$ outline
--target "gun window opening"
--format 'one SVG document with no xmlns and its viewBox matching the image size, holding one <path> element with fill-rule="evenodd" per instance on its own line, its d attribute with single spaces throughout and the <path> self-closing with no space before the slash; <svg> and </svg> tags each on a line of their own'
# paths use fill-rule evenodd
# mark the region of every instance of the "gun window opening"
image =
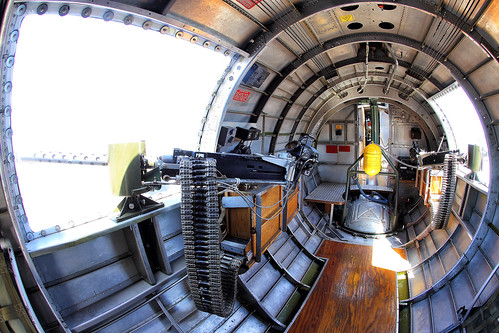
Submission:
<svg viewBox="0 0 499 333">
<path fill-rule="evenodd" d="M 31 229 L 37 231 L 58 225 L 65 228 L 87 222 L 107 215 L 114 210 L 120 198 L 111 196 L 108 167 L 32 162 L 22 159 L 41 153 L 100 155 L 107 154 L 108 144 L 146 140 L 147 155 L 153 157 L 171 153 L 174 147 L 196 150 L 199 139 L 198 135 L 206 109 L 217 83 L 231 59 L 222 54 L 156 32 L 122 24 L 72 16 L 61 17 L 47 14 L 42 17 L 34 15 L 24 18 L 18 42 L 12 92 L 12 119 L 13 143 L 20 189 Z"/>
<path fill-rule="evenodd" d="M 489 162 L 488 151 L 485 136 L 477 113 L 472 103 L 467 95 L 460 85 L 456 83 L 445 90 L 433 96 L 429 100 L 429 104 L 433 107 L 445 130 L 447 140 L 450 149 L 459 149 L 461 154 L 468 155 L 468 144 L 477 145 L 481 147 L 482 160 L 481 169 L 478 173 L 478 180 L 488 187 L 489 181 Z"/>
</svg>

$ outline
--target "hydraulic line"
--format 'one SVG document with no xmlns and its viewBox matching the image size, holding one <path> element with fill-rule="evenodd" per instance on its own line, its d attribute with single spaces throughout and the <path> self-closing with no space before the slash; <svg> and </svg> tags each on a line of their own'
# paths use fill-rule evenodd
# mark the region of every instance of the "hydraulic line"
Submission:
<svg viewBox="0 0 499 333">
<path fill-rule="evenodd" d="M 382 196 L 377 192 L 376 191 L 372 191 L 372 193 L 380 197 L 380 199 L 367 195 L 363 190 L 357 178 L 354 178 L 354 180 L 359 189 L 360 192 L 362 196 L 371 201 L 374 202 L 382 204 L 387 204 L 389 203 L 388 199 L 387 199 Z"/>
<path fill-rule="evenodd" d="M 369 53 L 369 42 L 366 42 L 366 53 L 365 66 L 366 70 L 365 75 L 365 80 L 362 86 L 358 88 L 358 92 L 360 93 L 364 92 L 365 88 L 367 84 L 368 79 L 369 63 L 368 57 Z"/>
<path fill-rule="evenodd" d="M 397 70 L 399 65 L 398 60 L 396 56 L 392 46 L 387 44 L 386 44 L 389 50 L 391 55 L 395 62 L 395 64 L 392 70 L 391 74 L 387 83 L 383 91 L 385 95 L 388 94 L 389 90 L 394 78 L 396 70 Z"/>
</svg>

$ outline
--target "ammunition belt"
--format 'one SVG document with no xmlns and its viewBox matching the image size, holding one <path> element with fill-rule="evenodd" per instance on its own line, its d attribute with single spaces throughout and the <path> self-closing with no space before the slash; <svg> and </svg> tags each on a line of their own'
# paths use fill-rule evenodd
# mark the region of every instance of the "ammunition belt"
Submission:
<svg viewBox="0 0 499 333">
<path fill-rule="evenodd" d="M 447 226 L 451 213 L 455 190 L 456 184 L 457 158 L 457 154 L 446 154 L 444 161 L 443 169 L 442 186 L 440 200 L 437 208 L 435 208 L 436 204 L 431 206 L 432 220 L 431 224 L 433 229 L 443 229 Z"/>
<path fill-rule="evenodd" d="M 218 195 L 216 181 L 216 159 L 184 158 L 180 164 L 181 194 L 182 192 L 181 207 L 182 232 L 184 243 L 184 252 L 188 276 L 188 282 L 194 302 L 199 310 L 225 317 L 231 313 L 233 308 L 237 290 L 237 277 L 243 258 L 225 253 L 220 250 L 220 229 L 218 221 L 219 215 Z"/>
</svg>

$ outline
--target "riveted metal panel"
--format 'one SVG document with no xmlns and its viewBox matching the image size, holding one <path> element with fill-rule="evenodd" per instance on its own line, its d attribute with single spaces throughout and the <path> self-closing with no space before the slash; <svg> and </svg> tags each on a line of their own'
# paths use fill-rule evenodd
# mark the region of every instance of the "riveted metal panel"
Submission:
<svg viewBox="0 0 499 333">
<path fill-rule="evenodd" d="M 141 279 L 132 258 L 128 257 L 127 259 L 121 260 L 104 268 L 76 278 L 50 288 L 48 288 L 48 292 L 56 302 L 61 310 L 61 314 L 64 316 L 79 310 L 117 291 L 124 288 Z"/>
<path fill-rule="evenodd" d="M 488 97 L 487 98 L 483 100 L 488 109 L 490 113 L 491 118 L 495 120 L 499 120 L 499 95 L 496 95 Z"/>
<path fill-rule="evenodd" d="M 138 326 L 146 322 L 150 318 L 160 311 L 159 307 L 155 304 L 149 303 L 125 316 L 119 320 L 108 326 L 98 331 L 101 332 L 109 333 L 120 332 L 124 332 L 128 330 L 132 327 Z M 142 327 L 144 331 L 150 330 L 151 331 L 159 331 L 164 328 L 169 326 L 170 322 L 163 316 L 151 322 Z"/>
<path fill-rule="evenodd" d="M 450 285 L 452 289 L 455 300 L 456 306 L 458 309 L 462 306 L 468 307 L 472 301 L 476 293 L 473 286 L 467 271 L 468 270 L 464 269 L 451 280 Z"/>
<path fill-rule="evenodd" d="M 358 46 L 355 44 L 346 44 L 348 45 L 343 45 L 332 48 L 327 51 L 329 58 L 334 62 L 332 63 L 337 63 L 344 60 L 352 58 L 356 56 L 357 56 L 358 50 Z"/>
<path fill-rule="evenodd" d="M 285 97 L 289 99 L 299 88 L 300 87 L 296 85 L 298 84 L 301 85 L 302 83 L 301 81 L 293 80 L 294 81 L 288 80 L 283 80 L 281 84 L 278 87 L 275 93 L 275 95 L 277 95 Z"/>
<path fill-rule="evenodd" d="M 305 90 L 296 101 L 296 104 L 301 104 L 299 105 L 294 105 L 288 113 L 288 117 L 296 117 L 301 111 L 304 104 L 312 97 L 314 93 L 316 93 L 318 89 L 317 90 L 314 86 L 315 84 L 311 86 L 310 85 L 309 89 Z M 319 83 L 316 84 L 319 85 Z"/>
<path fill-rule="evenodd" d="M 278 71 L 282 69 L 292 61 L 295 59 L 295 55 L 290 52 L 281 44 L 278 41 L 274 40 L 269 43 L 259 55 L 258 57 L 258 61 Z"/>
<path fill-rule="evenodd" d="M 455 81 L 450 72 L 447 68 L 441 65 L 440 65 L 433 71 L 432 76 L 434 78 L 446 86 L 450 84 Z"/>
<path fill-rule="evenodd" d="M 172 235 L 176 235 L 181 230 L 180 213 L 180 209 L 179 204 L 177 208 L 156 216 L 156 220 L 158 221 L 160 228 L 161 236 L 166 239 L 171 237 Z"/>
<path fill-rule="evenodd" d="M 214 0 L 184 0 L 182 1 L 175 1 L 173 5 L 170 9 L 169 15 L 185 23 L 191 24 L 203 30 L 214 34 L 223 38 L 240 47 L 260 28 L 254 23 L 238 13 L 232 7 L 225 5 L 221 5 L 220 1 Z M 237 26 L 237 29 L 232 28 Z"/>
<path fill-rule="evenodd" d="M 470 76 L 469 74 L 469 79 L 475 87 L 478 93 L 482 95 L 492 92 L 498 91 L 499 73 L 499 63 L 495 61 L 491 61 L 474 72 Z"/>
<path fill-rule="evenodd" d="M 434 323 L 436 332 L 440 332 L 452 324 L 457 322 L 456 309 L 454 309 L 453 301 L 451 292 L 449 286 L 445 286 L 436 293 L 431 296 L 431 302 L 433 318 Z"/>
<path fill-rule="evenodd" d="M 499 237 L 491 228 L 487 233 L 481 246 L 485 254 L 490 261 L 493 266 L 498 264 L 499 262 Z"/>
<path fill-rule="evenodd" d="M 271 264 L 267 263 L 264 267 L 259 270 L 256 274 L 247 284 L 248 287 L 255 296 L 259 300 L 263 298 L 263 297 L 278 280 L 281 276 L 279 272 L 273 268 Z M 262 262 L 264 261 L 262 255 Z M 263 280 L 266 283 L 262 283 Z"/>
<path fill-rule="evenodd" d="M 308 66 L 304 65 L 302 65 L 294 72 L 295 76 L 299 77 L 298 83 L 299 82 L 303 82 L 307 81 L 310 77 L 314 76 L 315 74 Z M 309 61 L 305 64 L 311 65 L 311 62 Z"/>
<path fill-rule="evenodd" d="M 388 30 L 380 28 L 379 24 L 383 22 L 391 22 L 395 27 L 389 31 L 395 32 L 402 23 L 398 20 L 402 12 L 402 8 L 400 6 L 392 10 L 383 10 L 375 3 L 361 3 L 358 8 L 352 11 L 344 11 L 340 8 L 334 9 L 335 13 L 340 20 L 340 28 L 346 33 L 356 32 L 357 31 L 351 28 L 351 23 L 358 23 L 362 24 L 362 28 L 358 30 L 367 31 L 385 32 Z M 347 17 L 351 15 L 351 21 L 349 17 Z"/>
<path fill-rule="evenodd" d="M 470 237 L 464 228 L 460 228 L 456 233 L 453 238 L 453 241 L 457 251 L 461 257 L 465 252 L 471 242 L 471 238 Z"/>
<path fill-rule="evenodd" d="M 280 133 L 290 133 L 292 127 L 294 123 L 294 120 L 284 120 L 282 124 Z M 289 142 L 288 140 L 289 136 L 287 134 L 284 139 L 283 137 L 284 142 L 288 143 Z"/>
<path fill-rule="evenodd" d="M 491 272 L 492 269 L 481 252 L 482 251 L 477 251 L 474 256 L 470 261 L 467 266 L 470 273 L 471 279 L 476 290 L 479 290 L 482 286 Z M 495 290 L 495 289 L 499 284 L 499 279 L 495 276 L 494 276 L 482 294 L 479 301 L 480 304 L 484 304 L 485 302 Z"/>
<path fill-rule="evenodd" d="M 250 316 L 246 318 L 244 322 L 240 325 L 237 331 L 239 332 L 250 333 L 262 333 L 267 332 L 267 330 L 269 325 L 264 322 L 260 319 L 254 315 L 250 315 Z"/>
<path fill-rule="evenodd" d="M 271 98 L 266 104 L 263 110 L 266 114 L 277 117 L 279 117 L 280 114 L 283 108 L 287 102 L 280 99 L 275 98 Z M 275 126 L 276 119 L 274 118 L 267 117 L 266 122 L 266 129 L 273 129 Z"/>
<path fill-rule="evenodd" d="M 413 62 L 413 65 L 414 67 L 423 68 L 423 69 L 427 67 L 428 65 L 432 60 L 432 58 L 427 55 L 422 53 L 418 53 Z"/>
<path fill-rule="evenodd" d="M 293 122 L 291 124 L 287 124 L 283 123 L 281 127 L 281 132 L 284 132 L 289 133 L 297 115 L 298 115 L 302 108 L 301 106 L 297 105 L 297 103 L 300 104 L 298 101 L 292 105 L 288 112 L 284 121 L 289 121 Z M 289 125 L 289 128 L 284 127 Z"/>
<path fill-rule="evenodd" d="M 457 66 L 465 73 L 469 73 L 473 69 L 475 68 L 489 57 L 480 47 L 468 37 L 465 36 L 460 43 L 451 53 L 448 58 L 451 61 Z"/>
<path fill-rule="evenodd" d="M 411 63 L 415 60 L 416 57 L 419 53 L 415 50 L 403 45 L 396 44 L 392 44 L 392 47 L 398 59 L 406 62 Z"/>
<path fill-rule="evenodd" d="M 338 18 L 335 14 L 334 10 L 329 10 L 320 12 L 306 20 L 307 23 L 310 28 L 322 43 L 323 42 L 342 34 L 342 32 L 340 29 L 339 22 L 340 22 Z"/>
<path fill-rule="evenodd" d="M 296 134 L 297 133 L 304 133 L 306 130 L 307 123 L 303 122 L 301 122 L 297 128 Z"/>
<path fill-rule="evenodd" d="M 47 282 L 63 278 L 85 270 L 94 266 L 110 261 L 123 255 L 128 252 L 128 247 L 123 232 L 119 231 L 114 233 L 94 239 L 88 242 L 56 252 L 35 258 L 34 260 L 44 281 Z M 80 254 L 85 252 L 85 257 Z"/>
<path fill-rule="evenodd" d="M 338 69 L 337 70 L 339 76 L 346 76 L 350 74 L 357 73 L 356 69 L 355 71 L 355 66 L 351 65 L 349 66 L 345 66 Z M 365 71 L 365 69 L 362 70 Z"/>
<path fill-rule="evenodd" d="M 261 6 L 256 4 L 256 3 L 261 1 L 245 0 L 233 0 L 232 2 L 234 3 L 240 8 L 247 12 L 255 18 L 261 22 L 266 25 L 271 23 L 271 18 L 265 11 L 261 9 Z M 295 0 L 291 1 L 294 3 L 297 1 Z M 247 7 L 252 7 L 250 8 Z"/>
<path fill-rule="evenodd" d="M 419 88 L 427 94 L 427 96 L 431 96 L 439 92 L 439 89 L 429 81 L 424 81 L 422 85 Z"/>
<path fill-rule="evenodd" d="M 297 22 L 286 30 L 285 32 L 280 33 L 278 37 L 284 45 L 285 44 L 295 55 L 300 55 L 304 53 L 309 49 L 317 45 L 318 45 L 316 41 L 308 30 L 304 26 L 302 22 Z"/>
<path fill-rule="evenodd" d="M 289 281 L 284 278 L 281 278 L 265 298 L 262 303 L 268 310 L 273 316 L 277 317 L 279 311 L 295 290 L 295 286 L 290 283 Z"/>
<path fill-rule="evenodd" d="M 427 298 L 411 305 L 411 312 L 412 332 L 427 333 L 432 332 L 432 324 L 431 311 L 429 301 Z"/>
<path fill-rule="evenodd" d="M 398 28 L 395 32 L 400 35 L 402 35 L 419 41 L 423 41 L 429 28 L 432 23 L 433 19 L 432 17 L 415 9 L 412 9 L 407 7 L 399 6 L 399 12 L 393 11 L 395 15 L 399 16 L 399 20 Z"/>
</svg>

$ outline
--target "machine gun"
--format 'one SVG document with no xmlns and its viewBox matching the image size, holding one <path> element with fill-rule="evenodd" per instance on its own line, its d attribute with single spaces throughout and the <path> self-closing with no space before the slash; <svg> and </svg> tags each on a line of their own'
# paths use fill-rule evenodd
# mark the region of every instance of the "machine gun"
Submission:
<svg viewBox="0 0 499 333">
<path fill-rule="evenodd" d="M 140 213 L 144 209 L 149 211 L 162 204 L 146 202 L 140 193 L 146 190 L 159 187 L 167 182 L 181 184 L 181 216 L 184 251 L 188 276 L 188 282 L 196 305 L 200 310 L 222 316 L 228 316 L 232 311 L 236 295 L 237 275 L 248 268 L 253 262 L 259 262 L 264 251 L 282 230 L 286 230 L 287 220 L 286 207 L 289 197 L 295 190 L 301 175 L 310 173 L 318 161 L 318 152 L 312 145 L 315 139 L 305 134 L 298 140 L 289 143 L 286 147 L 288 153 L 275 156 L 227 153 L 221 152 L 200 152 L 175 149 L 173 155 L 165 155 L 158 158 L 152 166 L 142 154 L 138 154 L 141 178 L 140 187 L 134 191 L 128 191 L 129 195 L 121 205 L 122 213 L 118 221 Z M 274 200 L 269 207 L 262 204 L 262 193 L 271 190 Z M 269 217 L 264 217 L 262 210 L 274 206 L 279 209 Z M 278 229 L 267 237 L 263 229 Z M 249 151 L 238 144 L 238 151 Z M 229 214 L 242 211 L 244 214 Z"/>
</svg>

